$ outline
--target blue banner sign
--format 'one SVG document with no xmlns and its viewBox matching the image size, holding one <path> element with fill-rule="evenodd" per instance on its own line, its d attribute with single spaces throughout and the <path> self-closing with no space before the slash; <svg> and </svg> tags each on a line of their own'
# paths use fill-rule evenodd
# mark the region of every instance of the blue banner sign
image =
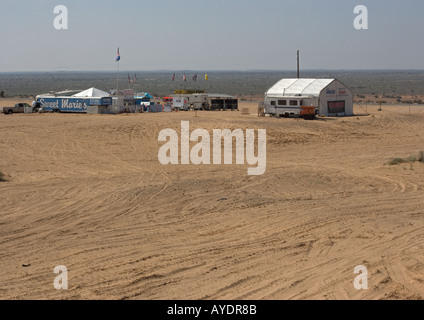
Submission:
<svg viewBox="0 0 424 320">
<path fill-rule="evenodd" d="M 86 113 L 89 106 L 107 106 L 112 105 L 112 97 L 98 98 L 83 98 L 61 97 L 39 97 L 37 100 L 42 108 L 46 111 L 74 112 L 79 113 Z"/>
</svg>

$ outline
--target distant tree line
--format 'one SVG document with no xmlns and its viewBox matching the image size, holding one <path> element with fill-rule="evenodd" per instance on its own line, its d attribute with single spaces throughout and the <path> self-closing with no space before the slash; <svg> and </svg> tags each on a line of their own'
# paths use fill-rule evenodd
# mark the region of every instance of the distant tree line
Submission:
<svg viewBox="0 0 424 320">
<path fill-rule="evenodd" d="M 4 97 L 5 93 L 4 91 L 0 91 L 0 97 L 2 98 L 6 97 L 5 96 Z"/>
</svg>

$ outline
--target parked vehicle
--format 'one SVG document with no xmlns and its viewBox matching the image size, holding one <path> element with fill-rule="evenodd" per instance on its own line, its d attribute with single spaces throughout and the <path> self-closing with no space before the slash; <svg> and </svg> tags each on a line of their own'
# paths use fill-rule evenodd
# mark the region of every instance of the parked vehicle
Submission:
<svg viewBox="0 0 424 320">
<path fill-rule="evenodd" d="M 208 110 L 209 108 L 208 99 L 208 95 L 204 93 L 199 93 L 201 94 L 193 94 L 188 97 L 188 101 L 191 110 Z"/>
<path fill-rule="evenodd" d="M 189 101 L 189 97 L 187 96 L 185 96 L 177 95 L 173 97 L 173 107 L 175 110 L 184 111 L 189 111 L 190 107 Z"/>
<path fill-rule="evenodd" d="M 318 108 L 314 105 L 316 105 L 314 99 L 302 96 L 293 96 L 295 97 L 273 98 L 267 98 L 264 104 L 264 114 L 274 117 L 284 117 L 303 118 L 306 120 L 314 120 L 318 114 Z"/>
<path fill-rule="evenodd" d="M 32 108 L 29 104 L 25 103 L 18 103 L 13 107 L 4 107 L 3 109 L 3 113 L 6 114 L 23 113 L 25 112 L 25 108 Z"/>
</svg>

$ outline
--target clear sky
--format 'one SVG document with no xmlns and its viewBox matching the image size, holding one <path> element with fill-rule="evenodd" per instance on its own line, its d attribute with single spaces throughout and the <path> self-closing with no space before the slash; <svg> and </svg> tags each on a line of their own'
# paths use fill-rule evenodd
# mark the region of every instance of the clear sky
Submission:
<svg viewBox="0 0 424 320">
<path fill-rule="evenodd" d="M 109 71 L 116 70 L 116 52 L 119 45 L 121 54 L 120 70 L 249 70 L 253 69 L 296 70 L 296 51 L 301 50 L 301 69 L 419 69 L 424 70 L 424 1 L 420 0 L 209 0 L 50 0 L 0 0 L 0 72 L 23 71 Z M 366 5 L 369 11 L 369 30 L 356 30 L 352 24 L 356 16 L 353 11 L 356 5 Z M 56 5 L 64 5 L 68 8 L 69 30 L 56 30 L 52 24 L 56 16 L 53 12 Z"/>
</svg>

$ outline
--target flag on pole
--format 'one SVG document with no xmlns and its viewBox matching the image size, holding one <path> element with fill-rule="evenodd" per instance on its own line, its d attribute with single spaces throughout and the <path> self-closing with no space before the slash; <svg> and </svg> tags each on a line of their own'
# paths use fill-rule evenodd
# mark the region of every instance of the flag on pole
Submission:
<svg viewBox="0 0 424 320">
<path fill-rule="evenodd" d="M 137 82 L 137 76 L 135 75 L 134 79 L 131 79 L 130 75 L 128 73 L 128 82 L 131 84 L 136 84 Z"/>
<path fill-rule="evenodd" d="M 172 77 L 172 81 L 175 81 L 175 72 Z"/>
<path fill-rule="evenodd" d="M 208 78 L 208 74 L 205 74 L 205 80 L 208 81 L 209 79 Z"/>
<path fill-rule="evenodd" d="M 117 62 L 120 61 L 121 57 L 120 58 L 120 53 L 119 46 L 117 52 L 117 56 L 116 60 Z"/>
<path fill-rule="evenodd" d="M 184 73 L 183 79 L 186 83 L 187 79 L 187 78 L 185 74 Z"/>
</svg>

